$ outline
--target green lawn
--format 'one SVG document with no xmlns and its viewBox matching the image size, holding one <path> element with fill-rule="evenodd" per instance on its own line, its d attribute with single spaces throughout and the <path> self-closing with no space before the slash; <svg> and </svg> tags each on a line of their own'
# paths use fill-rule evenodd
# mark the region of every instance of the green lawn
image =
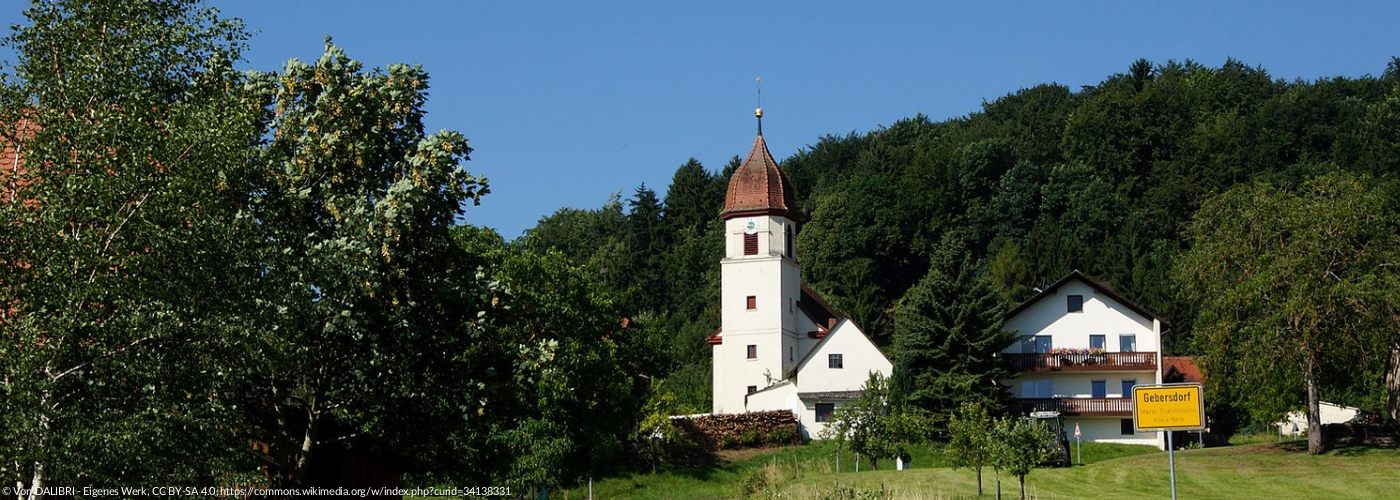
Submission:
<svg viewBox="0 0 1400 500">
<path fill-rule="evenodd" d="M 885 489 L 891 499 L 952 499 L 975 498 L 975 476 L 971 471 L 942 468 L 931 448 L 914 452 L 915 470 L 892 471 L 893 463 L 881 463 L 880 470 L 868 471 L 868 462 L 862 463 L 860 473 L 853 472 L 853 457 L 843 455 L 840 475 L 833 468 L 834 448 L 820 444 L 741 453 L 708 467 L 665 469 L 654 475 L 647 473 L 625 473 L 594 481 L 594 496 L 599 499 L 704 499 L 741 498 L 747 489 L 768 492 L 753 497 L 805 499 L 810 498 L 874 498 L 873 494 Z M 1317 456 L 1306 456 L 1302 442 L 1264 443 L 1177 452 L 1178 495 L 1183 499 L 1299 499 L 1400 498 L 1400 451 L 1348 448 Z M 1151 447 L 1086 443 L 1083 448 L 1085 465 L 1058 469 L 1036 469 L 1027 479 L 1027 492 L 1036 498 L 1053 499 L 1090 498 L 1170 498 L 1167 455 Z M 586 499 L 586 487 L 553 493 L 552 498 Z M 992 471 L 984 471 L 985 498 L 994 498 L 995 483 Z M 1002 477 L 1003 493 L 1015 499 L 1017 490 L 1016 478 Z M 838 486 L 848 495 L 835 495 Z"/>
</svg>

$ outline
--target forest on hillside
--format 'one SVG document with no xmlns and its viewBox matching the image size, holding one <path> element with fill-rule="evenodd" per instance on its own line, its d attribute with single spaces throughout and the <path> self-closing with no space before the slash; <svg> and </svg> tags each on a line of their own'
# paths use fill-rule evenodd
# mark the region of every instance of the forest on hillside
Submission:
<svg viewBox="0 0 1400 500">
<path fill-rule="evenodd" d="M 936 122 L 920 114 L 872 132 L 825 136 L 780 162 L 792 182 L 801 211 L 798 253 L 806 282 L 890 351 L 900 301 L 927 272 L 940 251 L 961 254 L 979 277 L 990 282 L 1005 310 L 1075 269 L 1090 274 L 1170 322 L 1164 339 L 1166 355 L 1192 355 L 1201 350 L 1192 340 L 1196 309 L 1171 274 L 1172 262 L 1191 246 L 1187 228 L 1203 201 L 1239 185 L 1264 184 L 1289 189 L 1328 172 L 1347 172 L 1382 194 L 1392 212 L 1400 163 L 1400 59 L 1392 59 L 1379 75 L 1287 81 L 1235 59 L 1211 68 L 1192 61 L 1137 61 L 1098 84 L 1077 89 L 1055 84 L 1036 85 L 985 103 L 979 113 Z M 677 168 L 670 185 L 661 190 L 642 185 L 625 198 L 618 194 L 601 207 L 562 209 L 542 219 L 517 244 L 536 250 L 555 249 L 586 268 L 665 337 L 668 389 L 686 411 L 707 411 L 710 404 L 710 351 L 703 339 L 718 326 L 719 267 L 722 251 L 720 212 L 728 179 L 740 161 L 737 156 L 717 172 L 692 159 Z M 1336 384 L 1332 399 L 1365 407 L 1380 406 L 1383 362 Z"/>
</svg>

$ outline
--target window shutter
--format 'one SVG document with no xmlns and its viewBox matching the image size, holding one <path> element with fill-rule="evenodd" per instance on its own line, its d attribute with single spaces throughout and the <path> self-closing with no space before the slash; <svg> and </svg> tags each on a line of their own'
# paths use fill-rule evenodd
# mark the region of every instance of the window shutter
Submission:
<svg viewBox="0 0 1400 500">
<path fill-rule="evenodd" d="M 744 255 L 758 255 L 758 234 L 744 234 Z"/>
</svg>

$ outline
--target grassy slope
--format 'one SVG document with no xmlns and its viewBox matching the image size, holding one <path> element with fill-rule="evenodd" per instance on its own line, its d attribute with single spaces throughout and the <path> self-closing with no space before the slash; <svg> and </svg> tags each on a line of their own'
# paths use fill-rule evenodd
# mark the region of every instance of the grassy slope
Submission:
<svg viewBox="0 0 1400 500">
<path fill-rule="evenodd" d="M 833 448 L 819 444 L 727 456 L 728 461 L 713 467 L 663 471 L 657 474 L 625 474 L 595 482 L 596 499 L 703 499 L 740 497 L 744 483 L 762 475 L 788 498 L 817 498 L 830 491 L 837 480 L 841 486 L 869 490 L 889 489 L 895 499 L 939 499 L 975 497 L 975 480 L 972 471 L 941 468 L 930 449 L 915 453 L 916 470 L 891 471 L 892 464 L 882 464 L 881 470 L 851 473 L 851 457 L 843 457 L 843 472 L 836 478 L 831 467 Z M 1179 497 L 1200 499 L 1275 498 L 1325 499 L 1330 498 L 1400 498 L 1400 450 L 1345 449 L 1314 458 L 1303 453 L 1302 443 L 1258 444 L 1176 452 Z M 1133 446 L 1085 444 L 1083 466 L 1060 469 L 1037 469 L 1027 479 L 1027 492 L 1039 498 L 1170 498 L 1166 455 L 1151 448 Z M 1015 478 L 1003 477 L 1003 493 L 1014 499 L 1017 486 Z M 984 487 L 989 499 L 995 487 L 991 471 L 984 471 Z M 569 498 L 586 498 L 586 489 L 569 490 Z"/>
</svg>

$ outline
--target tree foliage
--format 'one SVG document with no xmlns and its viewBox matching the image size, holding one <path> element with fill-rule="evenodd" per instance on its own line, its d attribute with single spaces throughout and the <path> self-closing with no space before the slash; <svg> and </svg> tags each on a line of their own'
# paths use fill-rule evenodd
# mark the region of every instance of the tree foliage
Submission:
<svg viewBox="0 0 1400 500">
<path fill-rule="evenodd" d="M 1004 471 L 1013 476 L 1017 477 L 1020 489 L 1020 498 L 1025 499 L 1025 477 L 1038 466 L 1053 457 L 1053 453 L 1047 443 L 1053 442 L 1056 438 L 1043 421 L 1025 416 L 1008 416 L 997 419 L 993 428 L 992 465 L 998 472 Z"/>
<path fill-rule="evenodd" d="M 318 452 L 315 443 L 339 441 L 350 434 L 388 435 L 391 409 L 418 404 L 425 395 L 405 366 L 438 366 L 432 359 L 453 342 L 459 324 L 443 305 L 449 303 L 451 243 L 447 230 L 465 206 L 486 192 L 485 183 L 458 167 L 472 150 L 457 132 L 424 133 L 422 118 L 428 78 L 421 68 L 393 64 L 384 71 L 368 71 L 328 42 L 323 56 L 312 64 L 290 61 L 281 74 L 260 79 L 269 100 L 268 140 L 258 160 L 268 167 L 254 201 L 254 213 L 268 248 L 262 305 L 269 335 L 259 349 L 266 355 L 262 377 L 275 418 L 275 450 L 296 457 L 278 476 L 304 482 Z"/>
<path fill-rule="evenodd" d="M 15 486 L 147 486 L 151 484 L 307 484 L 326 453 L 348 448 L 361 454 L 404 457 L 416 471 L 461 483 L 510 485 L 520 491 L 572 482 L 617 453 L 629 436 L 646 395 L 645 379 L 665 370 L 662 337 L 632 316 L 595 276 L 561 255 L 508 244 L 492 231 L 455 225 L 488 186 L 461 168 L 471 150 L 459 132 L 425 133 L 422 123 L 428 78 L 421 68 L 398 65 L 369 71 L 328 42 L 323 57 L 309 64 L 291 60 L 280 74 L 234 73 L 244 31 L 190 0 L 140 2 L 37 2 L 9 42 L 21 59 L 0 92 L 7 141 L 23 151 L 25 169 L 5 171 L 0 229 L 0 355 L 0 476 Z M 659 230 L 661 211 L 653 195 L 650 221 L 616 219 L 641 235 Z"/>
<path fill-rule="evenodd" d="M 990 416 L 985 408 L 976 402 L 964 402 L 949 419 L 948 425 L 949 441 L 945 451 L 948 457 L 948 465 L 955 469 L 967 468 L 975 471 L 977 478 L 977 495 L 982 496 L 982 470 L 993 463 L 994 455 L 997 445 L 994 434 L 996 421 Z"/>
<path fill-rule="evenodd" d="M 996 355 L 1014 343 L 1014 333 L 1002 330 L 1003 302 L 985 278 L 977 274 L 976 266 L 955 242 L 946 242 L 923 279 L 906 293 L 900 302 L 895 325 L 895 367 L 894 382 L 896 389 L 908 403 L 928 411 L 948 415 L 965 402 L 975 402 L 984 408 L 996 410 L 1005 407 L 1006 389 L 998 382 L 1014 376 L 1005 359 Z"/>
<path fill-rule="evenodd" d="M 18 59 L 0 90 L 0 117 L 8 142 L 24 155 L 24 169 L 5 171 L 0 214 L 0 364 L 0 477 L 9 486 L 191 484 L 230 472 L 252 472 L 237 395 L 248 390 L 249 357 L 241 345 L 249 334 L 251 306 L 244 295 L 210 292 L 246 288 L 258 278 L 245 185 L 253 178 L 248 168 L 260 129 L 260 106 L 230 90 L 245 85 L 244 77 L 231 71 L 246 35 L 238 23 L 221 20 L 185 0 L 142 2 L 36 2 L 25 12 L 30 21 L 5 40 Z"/>
<path fill-rule="evenodd" d="M 1400 293 L 1393 269 L 1400 250 L 1396 221 L 1386 193 L 1370 185 L 1368 178 L 1335 172 L 1313 179 L 1291 189 L 1260 183 L 1237 187 L 1205 202 L 1189 230 L 1193 247 L 1178 259 L 1176 272 L 1192 300 L 1199 304 L 1196 341 L 1205 354 L 1201 360 L 1214 399 L 1237 402 L 1260 420 L 1271 421 L 1306 401 L 1310 454 L 1324 450 L 1318 406 L 1324 391 L 1350 384 L 1357 368 L 1367 366 L 1376 386 L 1397 337 L 1394 316 Z"/>
<path fill-rule="evenodd" d="M 823 430 L 821 438 L 836 441 L 838 449 L 845 447 L 869 460 L 873 468 L 878 468 L 879 460 L 908 456 L 909 445 L 927 443 L 933 436 L 934 416 L 918 408 L 908 407 L 893 399 L 888 379 L 877 372 L 872 372 L 856 398 L 837 408 Z"/>
</svg>

